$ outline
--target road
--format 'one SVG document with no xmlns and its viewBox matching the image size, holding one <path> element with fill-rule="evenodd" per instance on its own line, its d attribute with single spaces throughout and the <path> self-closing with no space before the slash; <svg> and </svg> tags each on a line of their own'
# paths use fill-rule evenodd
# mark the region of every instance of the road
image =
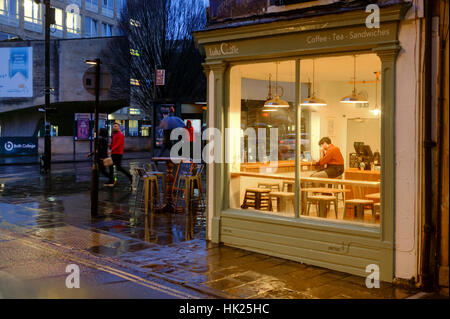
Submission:
<svg viewBox="0 0 450 319">
<path fill-rule="evenodd" d="M 128 271 L 91 258 L 79 252 L 73 252 L 67 249 L 50 243 L 44 242 L 23 234 L 2 230 L 0 234 L 0 298 L 76 298 L 104 298 L 111 299 L 116 298 L 125 299 L 129 298 L 188 299 L 207 297 L 173 284 L 154 278 L 143 278 Z M 67 265 L 76 265 L 79 269 L 79 288 L 69 288 L 65 285 L 67 280 L 72 285 L 77 281 L 73 280 L 74 272 L 66 272 Z"/>
</svg>

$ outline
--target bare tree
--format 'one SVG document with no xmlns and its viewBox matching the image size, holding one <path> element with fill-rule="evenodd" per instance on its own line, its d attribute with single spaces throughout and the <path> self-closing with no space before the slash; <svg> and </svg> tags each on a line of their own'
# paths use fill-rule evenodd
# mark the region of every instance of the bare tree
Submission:
<svg viewBox="0 0 450 319">
<path fill-rule="evenodd" d="M 150 114 L 155 100 L 162 102 L 205 100 L 206 83 L 201 64 L 204 60 L 195 46 L 192 36 L 192 32 L 203 28 L 206 22 L 206 11 L 204 1 L 192 0 L 128 0 L 120 19 L 119 26 L 124 33 L 128 40 L 128 45 L 114 45 L 111 49 L 116 61 L 115 66 L 120 74 L 127 74 L 139 82 L 139 86 L 132 86 L 130 92 L 132 101 L 142 108 L 146 113 Z M 155 68 L 161 68 L 166 70 L 166 80 L 164 86 L 159 86 L 154 91 Z M 120 72 L 121 68 L 130 72 Z"/>
</svg>

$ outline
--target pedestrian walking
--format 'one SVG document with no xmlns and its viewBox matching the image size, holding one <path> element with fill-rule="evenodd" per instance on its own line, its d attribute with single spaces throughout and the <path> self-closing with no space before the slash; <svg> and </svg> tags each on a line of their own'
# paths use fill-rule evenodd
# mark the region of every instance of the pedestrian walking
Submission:
<svg viewBox="0 0 450 319">
<path fill-rule="evenodd" d="M 99 132 L 98 149 L 98 166 L 100 171 L 104 176 L 108 178 L 108 182 L 103 185 L 106 186 L 113 186 L 114 182 L 114 178 L 112 172 L 111 174 L 111 170 L 107 170 L 103 162 L 104 158 L 108 158 L 108 132 L 106 128 L 101 128 Z M 95 154 L 93 152 L 89 154 L 88 153 L 87 158 L 91 157 Z"/>
<path fill-rule="evenodd" d="M 113 165 L 110 168 L 111 175 L 114 176 L 114 172 L 113 167 L 115 166 L 117 170 L 121 172 L 129 178 L 131 185 L 133 179 L 131 174 L 127 170 L 123 168 L 121 164 L 123 155 L 124 143 L 124 136 L 122 132 L 118 123 L 114 123 L 112 128 L 113 132 L 111 146 L 111 157 L 113 161 Z M 114 180 L 114 185 L 116 185 L 118 181 Z"/>
<path fill-rule="evenodd" d="M 193 159 L 194 159 L 194 153 L 193 153 L 195 137 L 194 134 L 194 128 L 192 125 L 192 124 L 191 120 L 187 120 L 186 127 L 187 130 L 189 135 L 189 140 L 190 154 L 190 158 Z"/>
</svg>

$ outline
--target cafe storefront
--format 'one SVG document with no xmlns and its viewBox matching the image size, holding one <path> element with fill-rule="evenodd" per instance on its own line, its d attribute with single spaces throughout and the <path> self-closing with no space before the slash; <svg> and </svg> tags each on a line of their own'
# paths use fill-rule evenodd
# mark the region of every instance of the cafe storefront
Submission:
<svg viewBox="0 0 450 319">
<path fill-rule="evenodd" d="M 403 48 L 400 39 L 400 25 L 410 5 L 397 4 L 381 8 L 381 28 L 367 28 L 365 22 L 367 14 L 362 10 L 249 25 L 208 28 L 194 34 L 197 43 L 204 48 L 206 57 L 204 68 L 208 83 L 208 127 L 224 132 L 226 128 L 238 134 L 222 134 L 222 150 L 214 150 L 215 162 L 208 165 L 207 174 L 208 219 L 207 236 L 210 241 L 287 259 L 363 276 L 376 267 L 380 272 L 380 279 L 388 282 L 417 273 L 417 268 L 405 269 L 403 265 L 408 263 L 396 249 L 398 233 L 404 230 L 396 224 L 403 215 L 396 215 L 399 210 L 396 152 L 397 57 Z M 318 165 L 322 146 L 318 143 L 325 136 L 343 157 L 343 171 L 330 176 L 319 172 L 328 166 Z M 408 215 L 414 220 L 416 212 L 412 210 Z M 266 143 L 261 142 L 261 136 L 266 136 Z M 415 149 L 409 155 L 416 157 Z"/>
</svg>

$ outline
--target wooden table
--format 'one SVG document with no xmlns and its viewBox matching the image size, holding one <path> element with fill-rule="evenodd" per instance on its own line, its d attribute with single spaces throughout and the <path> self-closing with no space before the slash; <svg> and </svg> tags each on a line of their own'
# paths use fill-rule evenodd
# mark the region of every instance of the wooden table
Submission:
<svg viewBox="0 0 450 319">
<path fill-rule="evenodd" d="M 154 157 L 151 159 L 155 162 L 165 162 L 166 166 L 166 173 L 165 177 L 166 189 L 164 199 L 165 197 L 165 204 L 161 207 L 160 211 L 174 213 L 175 209 L 172 196 L 172 189 L 174 181 L 173 170 L 175 163 L 173 162 L 179 162 L 183 161 L 188 160 L 187 158 L 175 157 Z M 145 189 L 146 194 L 150 190 Z"/>
<path fill-rule="evenodd" d="M 350 190 L 344 189 L 331 188 L 323 187 L 315 187 L 311 188 L 302 188 L 301 201 L 302 202 L 301 207 L 301 213 L 304 214 L 306 209 L 307 195 L 308 192 L 315 193 L 327 194 L 331 194 L 334 196 L 335 194 L 348 192 Z M 323 205 L 319 205 L 319 215 L 320 217 L 325 216 L 326 218 L 326 207 Z"/>
<path fill-rule="evenodd" d="M 371 193 L 373 194 L 368 194 L 364 196 L 369 199 L 380 200 L 380 193 Z"/>
<path fill-rule="evenodd" d="M 294 211 L 295 197 L 295 193 L 291 192 L 270 192 L 269 196 L 271 201 L 273 197 L 274 198 L 275 198 L 277 202 L 277 208 L 278 212 L 286 212 L 290 213 Z M 288 205 L 287 202 L 290 201 L 292 205 Z"/>
</svg>

